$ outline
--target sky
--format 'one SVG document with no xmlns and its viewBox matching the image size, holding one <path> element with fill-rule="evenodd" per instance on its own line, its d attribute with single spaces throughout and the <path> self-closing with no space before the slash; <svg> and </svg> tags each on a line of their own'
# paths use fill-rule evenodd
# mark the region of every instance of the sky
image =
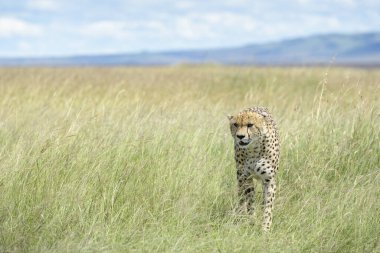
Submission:
<svg viewBox="0 0 380 253">
<path fill-rule="evenodd" d="M 191 1 L 171 0 L 63 0 L 0 0 L 0 57 L 36 57 L 126 53 L 148 51 L 165 51 L 169 50 L 230 47 L 261 43 L 317 34 L 380 32 L 380 0 L 255 0 L 195 0 Z"/>
</svg>

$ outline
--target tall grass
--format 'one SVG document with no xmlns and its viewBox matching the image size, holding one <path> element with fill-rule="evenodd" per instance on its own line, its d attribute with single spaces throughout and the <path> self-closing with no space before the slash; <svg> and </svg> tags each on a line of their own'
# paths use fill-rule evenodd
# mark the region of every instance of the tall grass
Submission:
<svg viewBox="0 0 380 253">
<path fill-rule="evenodd" d="M 183 67 L 164 68 L 88 68 L 0 69 L 0 252 L 300 252 L 380 252 L 380 70 L 308 68 L 240 68 L 211 66 Z M 261 210 L 254 217 L 236 218 L 232 211 L 236 203 L 236 188 L 232 141 L 229 133 L 226 115 L 254 105 L 262 105 L 270 108 L 278 122 L 282 142 L 278 189 L 272 231 L 267 234 L 261 232 Z M 261 203 L 261 188 L 258 184 L 257 205 Z"/>
</svg>

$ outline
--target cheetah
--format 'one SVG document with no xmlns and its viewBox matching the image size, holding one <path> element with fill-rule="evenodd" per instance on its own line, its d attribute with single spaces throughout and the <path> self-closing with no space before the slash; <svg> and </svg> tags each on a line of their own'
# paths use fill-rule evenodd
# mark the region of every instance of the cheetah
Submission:
<svg viewBox="0 0 380 253">
<path fill-rule="evenodd" d="M 234 140 L 235 157 L 237 173 L 239 204 L 238 211 L 250 214 L 254 214 L 254 198 L 255 190 L 252 179 L 254 178 L 262 182 L 263 186 L 264 204 L 264 209 L 263 230 L 268 232 L 272 223 L 272 212 L 274 205 L 276 186 L 275 176 L 278 169 L 280 148 L 279 137 L 276 124 L 267 108 L 261 107 L 254 107 L 243 110 L 235 116 L 228 116 L 230 123 L 230 128 L 232 136 Z"/>
</svg>

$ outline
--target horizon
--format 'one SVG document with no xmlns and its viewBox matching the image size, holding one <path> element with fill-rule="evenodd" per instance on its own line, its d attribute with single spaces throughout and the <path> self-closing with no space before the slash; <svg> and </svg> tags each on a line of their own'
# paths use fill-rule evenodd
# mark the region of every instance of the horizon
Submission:
<svg viewBox="0 0 380 253">
<path fill-rule="evenodd" d="M 103 53 L 84 54 L 62 55 L 58 55 L 36 56 L 1 56 L 0 54 L 0 59 L 8 60 L 27 59 L 53 59 L 90 57 L 105 56 L 131 55 L 152 54 L 168 53 L 187 52 L 205 51 L 210 50 L 210 51 L 215 50 L 231 49 L 247 47 L 252 46 L 259 46 L 274 43 L 281 43 L 294 40 L 305 39 L 316 37 L 333 36 L 355 36 L 376 34 L 380 34 L 380 32 L 376 31 L 372 32 L 368 32 L 348 33 L 335 33 L 317 34 L 313 34 L 306 36 L 301 36 L 297 37 L 287 38 L 265 42 L 253 43 L 249 43 L 241 45 L 221 47 L 211 48 L 194 48 L 174 49 L 158 50 L 156 51 L 144 50 L 132 52 L 125 52 Z"/>
<path fill-rule="evenodd" d="M 360 1 L 348 0 L 321 1 L 311 0 L 283 1 L 281 0 L 268 3 L 241 0 L 231 3 L 224 1 L 195 2 L 166 0 L 159 3 L 151 0 L 145 0 L 138 3 L 130 1 L 113 0 L 107 3 L 84 0 L 79 4 L 73 1 L 47 0 L 28 0 L 17 2 L 0 1 L 0 58 L 37 58 L 124 54 L 152 53 L 156 52 L 229 48 L 255 44 L 262 44 L 318 35 L 339 34 L 379 33 L 380 14 L 375 10 L 380 9 L 380 3 L 373 0 Z"/>
</svg>

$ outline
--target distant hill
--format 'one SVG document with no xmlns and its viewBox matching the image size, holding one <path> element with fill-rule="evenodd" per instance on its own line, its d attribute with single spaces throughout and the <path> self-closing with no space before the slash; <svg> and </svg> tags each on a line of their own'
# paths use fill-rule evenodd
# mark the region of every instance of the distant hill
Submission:
<svg viewBox="0 0 380 253">
<path fill-rule="evenodd" d="M 47 58 L 0 58 L 0 65 L 4 66 L 19 65 L 55 65 L 59 66 L 72 65 L 88 65 L 101 66 L 124 65 L 170 65 L 184 63 L 194 64 L 207 63 L 214 63 L 240 65 L 324 65 L 328 64 L 356 66 L 380 66 L 380 33 L 367 33 L 363 34 L 336 34 L 318 35 L 275 42 L 262 44 L 255 44 L 237 47 L 214 49 L 173 51 L 157 52 L 149 52 L 129 54 L 97 55 L 67 57 Z"/>
</svg>

